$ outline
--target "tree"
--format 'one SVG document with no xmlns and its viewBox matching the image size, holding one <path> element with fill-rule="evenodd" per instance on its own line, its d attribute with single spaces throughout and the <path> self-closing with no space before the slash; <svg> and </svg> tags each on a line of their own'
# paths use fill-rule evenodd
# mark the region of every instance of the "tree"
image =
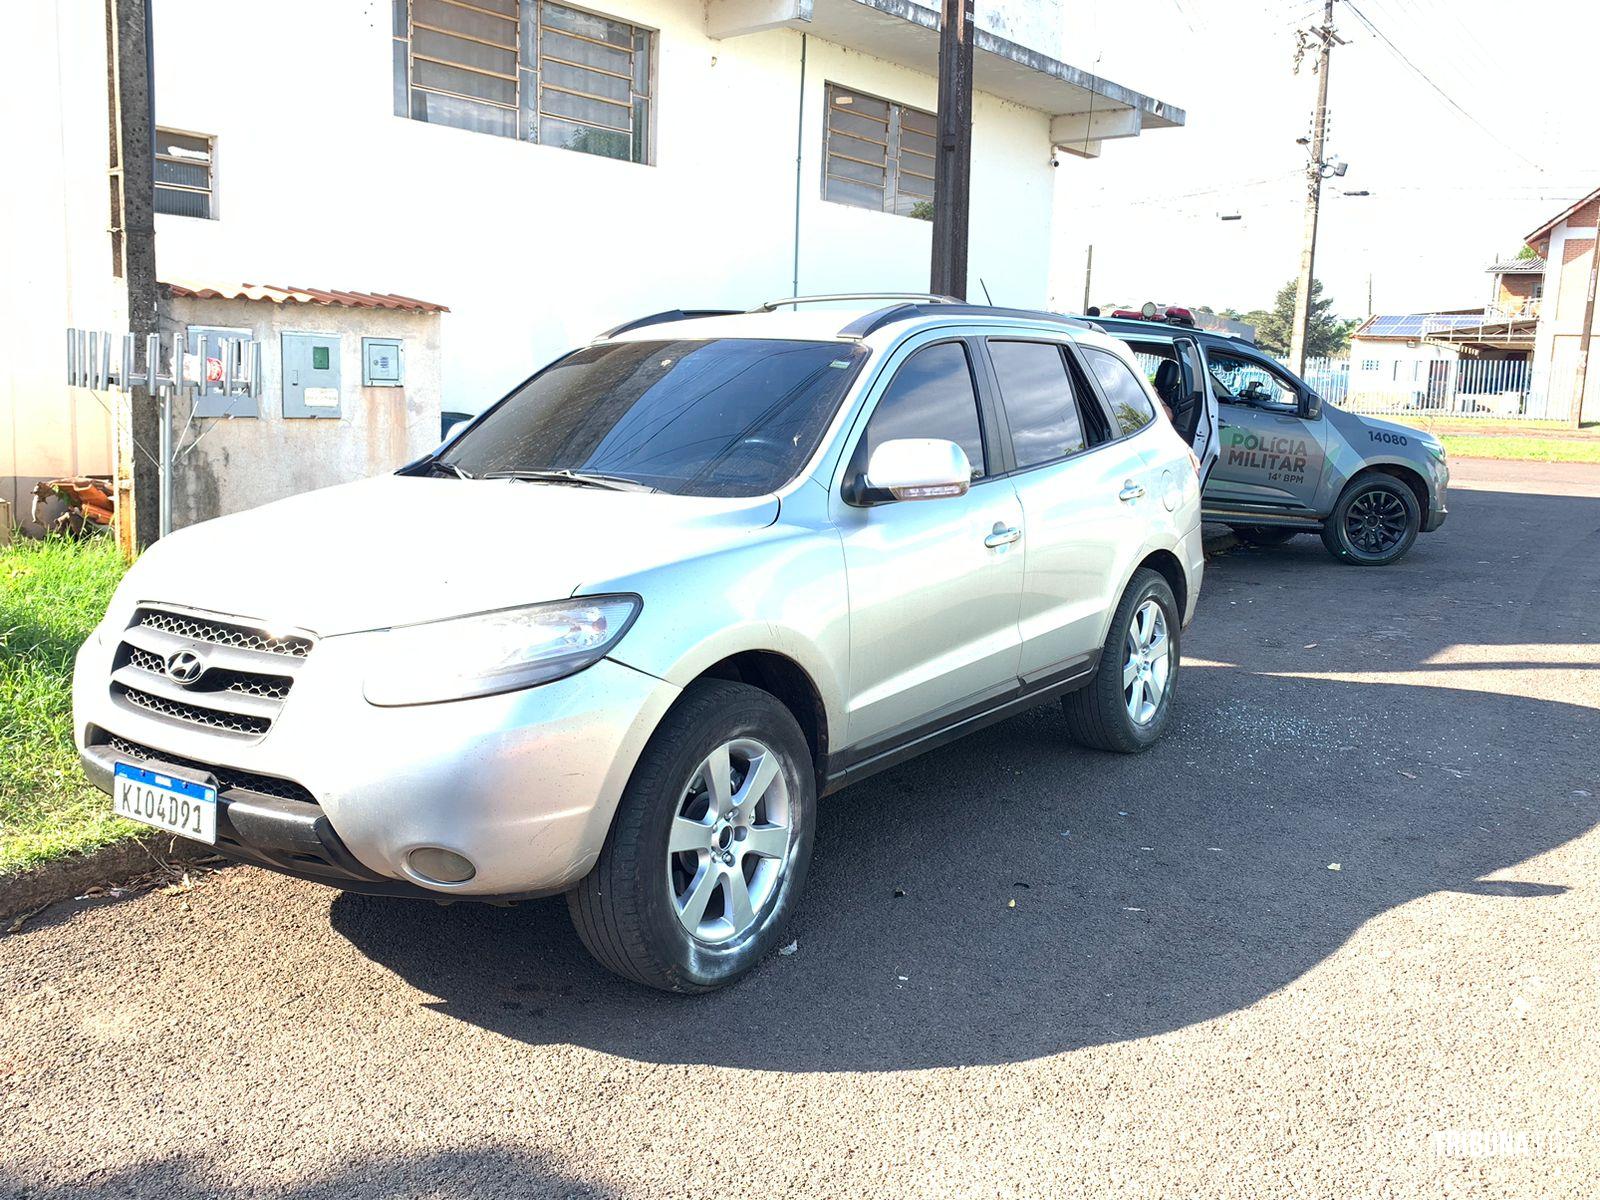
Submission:
<svg viewBox="0 0 1600 1200">
<path fill-rule="evenodd" d="M 1310 318 L 1307 324 L 1306 357 L 1328 357 L 1347 351 L 1351 332 L 1359 322 L 1343 320 L 1332 314 L 1334 300 L 1323 297 L 1321 280 L 1313 280 Z M 1289 353 L 1295 306 L 1296 281 L 1291 280 L 1278 290 L 1272 310 L 1257 310 L 1245 315 L 1244 319 L 1256 327 L 1256 345 L 1275 356 L 1283 356 Z"/>
</svg>

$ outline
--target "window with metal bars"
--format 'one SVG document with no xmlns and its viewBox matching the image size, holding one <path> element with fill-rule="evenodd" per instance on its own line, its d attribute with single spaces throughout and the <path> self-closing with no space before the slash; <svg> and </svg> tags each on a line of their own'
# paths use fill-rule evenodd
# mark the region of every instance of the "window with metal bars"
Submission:
<svg viewBox="0 0 1600 1200">
<path fill-rule="evenodd" d="M 200 218 L 214 217 L 213 174 L 213 140 L 210 136 L 183 133 L 157 128 L 154 173 L 154 210 L 159 213 Z"/>
<path fill-rule="evenodd" d="M 932 211 L 936 118 L 934 114 L 831 84 L 826 89 L 824 199 L 931 221 Z"/>
<path fill-rule="evenodd" d="M 548 0 L 395 0 L 395 109 L 398 115 L 640 163 L 652 162 L 651 116 L 654 32 L 618 20 Z"/>
</svg>

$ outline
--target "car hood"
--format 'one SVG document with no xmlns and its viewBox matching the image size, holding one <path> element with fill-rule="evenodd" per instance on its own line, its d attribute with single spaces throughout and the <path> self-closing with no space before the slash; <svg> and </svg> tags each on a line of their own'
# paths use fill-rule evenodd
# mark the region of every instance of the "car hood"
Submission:
<svg viewBox="0 0 1600 1200">
<path fill-rule="evenodd" d="M 387 476 L 307 493 L 188 528 L 163 538 L 137 561 L 118 590 L 115 617 L 127 618 L 137 603 L 165 603 L 302 629 L 325 636 L 427 621 L 566 597 L 593 580 L 606 580 L 719 549 L 775 522 L 780 505 L 774 496 L 729 499 L 688 497 L 531 482 Z"/>
</svg>

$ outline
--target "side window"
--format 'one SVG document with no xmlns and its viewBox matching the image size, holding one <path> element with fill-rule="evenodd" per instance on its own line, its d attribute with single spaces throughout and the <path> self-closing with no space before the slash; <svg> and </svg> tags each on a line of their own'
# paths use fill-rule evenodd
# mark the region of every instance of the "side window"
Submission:
<svg viewBox="0 0 1600 1200">
<path fill-rule="evenodd" d="M 887 441 L 904 438 L 941 438 L 956 442 L 966 451 L 975 480 L 987 472 L 978 413 L 976 391 L 965 347 L 958 342 L 940 343 L 917 351 L 900 366 L 874 410 L 856 452 L 855 469 L 864 470 L 874 449 Z"/>
<path fill-rule="evenodd" d="M 1118 436 L 1124 436 L 1142 429 L 1154 419 L 1155 414 L 1153 404 L 1146 387 L 1132 369 L 1118 356 L 1099 349 L 1085 348 L 1083 356 L 1086 363 L 1093 372 L 1109 404 Z"/>
<path fill-rule="evenodd" d="M 1287 381 L 1258 362 L 1210 349 L 1207 356 L 1218 398 L 1221 402 L 1246 404 L 1287 412 L 1298 411 L 1299 393 Z"/>
<path fill-rule="evenodd" d="M 1084 449 L 1087 443 L 1078 402 L 1059 347 L 1051 343 L 994 340 L 987 343 L 999 385 L 1019 469 L 1057 460 Z"/>
</svg>

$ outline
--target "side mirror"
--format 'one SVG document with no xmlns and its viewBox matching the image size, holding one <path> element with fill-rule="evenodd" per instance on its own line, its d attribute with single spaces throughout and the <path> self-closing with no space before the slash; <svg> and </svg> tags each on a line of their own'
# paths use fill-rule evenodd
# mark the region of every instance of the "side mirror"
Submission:
<svg viewBox="0 0 1600 1200">
<path fill-rule="evenodd" d="M 869 489 L 888 492 L 895 500 L 921 500 L 964 495 L 970 487 L 972 469 L 964 450 L 956 443 L 941 439 L 895 439 L 882 444 L 873 451 L 868 463 L 865 483 Z"/>
<path fill-rule="evenodd" d="M 1304 418 L 1313 420 L 1319 419 L 1322 413 L 1323 403 L 1322 398 L 1316 392 L 1308 390 L 1305 397 L 1303 407 Z"/>
</svg>

